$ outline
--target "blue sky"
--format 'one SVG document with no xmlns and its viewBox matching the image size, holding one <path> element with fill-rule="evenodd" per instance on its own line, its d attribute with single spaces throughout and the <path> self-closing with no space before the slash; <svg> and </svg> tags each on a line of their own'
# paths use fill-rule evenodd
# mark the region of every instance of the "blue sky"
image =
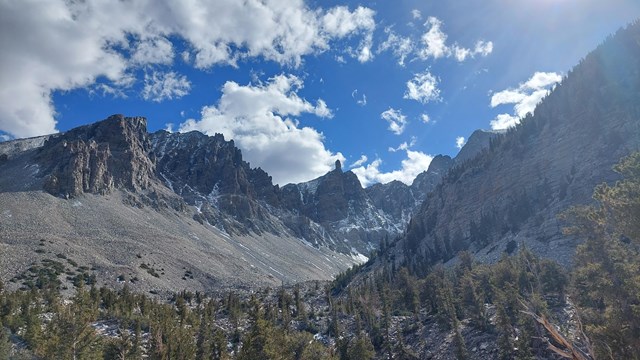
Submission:
<svg viewBox="0 0 640 360">
<path fill-rule="evenodd" d="M 364 185 L 397 179 L 408 183 L 427 167 L 434 154 L 454 155 L 474 129 L 504 129 L 516 123 L 573 66 L 614 31 L 640 16 L 640 3 L 636 0 L 612 0 L 360 1 L 310 1 L 258 0 L 127 1 L 89 0 L 85 2 L 1 0 L 0 5 L 0 138 L 35 136 L 68 129 L 116 114 L 147 116 L 149 130 L 221 132 L 242 149 L 245 159 L 269 172 L 277 183 L 300 182 L 325 174 L 338 158 L 357 174 Z"/>
</svg>

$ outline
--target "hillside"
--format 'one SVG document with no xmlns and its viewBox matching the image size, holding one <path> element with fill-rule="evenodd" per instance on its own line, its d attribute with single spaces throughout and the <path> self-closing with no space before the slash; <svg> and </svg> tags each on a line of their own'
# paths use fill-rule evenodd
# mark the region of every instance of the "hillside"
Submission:
<svg viewBox="0 0 640 360">
<path fill-rule="evenodd" d="M 618 178 L 611 166 L 620 158 L 640 148 L 640 49 L 637 40 L 640 35 L 640 27 L 637 23 L 612 37 L 583 59 L 538 106 L 534 112 L 523 119 L 520 125 L 491 140 L 491 145 L 476 157 L 469 157 L 452 168 L 410 221 L 407 231 L 392 252 L 397 264 L 409 264 L 416 269 L 453 258 L 458 251 L 469 249 L 478 260 L 495 262 L 506 252 L 511 253 L 522 243 L 541 256 L 569 265 L 575 248 L 580 239 L 564 236 L 561 231 L 563 225 L 557 218 L 558 214 L 572 205 L 590 203 L 593 186 L 602 182 L 612 182 Z"/>
</svg>

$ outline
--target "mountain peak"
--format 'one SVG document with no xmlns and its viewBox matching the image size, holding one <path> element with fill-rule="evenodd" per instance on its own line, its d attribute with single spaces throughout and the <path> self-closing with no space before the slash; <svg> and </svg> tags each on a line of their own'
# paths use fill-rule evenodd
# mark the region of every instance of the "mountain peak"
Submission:
<svg viewBox="0 0 640 360">
<path fill-rule="evenodd" d="M 342 171 L 341 165 L 341 161 L 340 160 L 336 160 L 335 165 L 335 170 L 340 171 Z"/>
</svg>

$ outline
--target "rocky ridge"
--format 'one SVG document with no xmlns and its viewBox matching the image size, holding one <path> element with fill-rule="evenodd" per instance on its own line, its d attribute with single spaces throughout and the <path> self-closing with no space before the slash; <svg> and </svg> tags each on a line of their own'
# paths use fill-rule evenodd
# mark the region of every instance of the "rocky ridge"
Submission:
<svg viewBox="0 0 640 360">
<path fill-rule="evenodd" d="M 141 117 L 127 118 L 121 115 L 114 115 L 106 120 L 71 130 L 58 136 L 51 137 L 45 141 L 38 155 L 37 160 L 44 173 L 48 174 L 44 183 L 44 190 L 52 194 L 67 197 L 74 197 L 83 193 L 106 194 L 117 188 L 125 188 L 132 191 L 140 191 L 149 188 L 154 176 L 155 164 L 148 156 L 150 145 L 146 131 L 146 119 Z"/>
<path fill-rule="evenodd" d="M 412 214 L 456 161 L 447 156 L 436 156 L 428 169 L 419 175 L 411 186 L 396 181 L 386 184 L 377 184 L 364 190 L 353 171 L 343 171 L 339 161 L 333 171 L 308 182 L 280 187 L 273 184 L 270 176 L 260 168 L 253 168 L 246 162 L 232 140 L 226 141 L 222 135 L 208 136 L 198 132 L 172 133 L 161 131 L 151 134 L 146 132 L 146 119 L 141 117 L 128 118 L 121 115 L 114 115 L 105 120 L 73 129 L 65 133 L 35 139 L 11 141 L 0 146 L 0 151 L 10 173 L 30 171 L 31 182 L 18 185 L 0 184 L 28 190 L 44 189 L 47 193 L 65 198 L 74 198 L 84 194 L 106 195 L 118 190 L 127 191 L 126 203 L 139 207 L 150 205 L 156 208 L 171 208 L 183 212 L 188 205 L 196 210 L 192 218 L 202 224 L 209 224 L 228 234 L 245 235 L 266 233 L 300 238 L 317 247 L 322 246 L 362 259 L 383 240 L 387 241 L 401 234 Z M 23 156 L 30 165 L 21 167 L 22 162 L 14 159 Z"/>
</svg>

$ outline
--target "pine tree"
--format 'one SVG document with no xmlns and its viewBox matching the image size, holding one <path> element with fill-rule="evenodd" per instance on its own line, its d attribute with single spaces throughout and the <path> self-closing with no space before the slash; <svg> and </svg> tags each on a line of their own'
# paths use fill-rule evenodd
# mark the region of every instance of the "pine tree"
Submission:
<svg viewBox="0 0 640 360">
<path fill-rule="evenodd" d="M 374 348 L 368 336 L 362 333 L 361 333 L 350 341 L 347 352 L 349 360 L 369 360 L 374 358 L 375 354 Z"/>
<path fill-rule="evenodd" d="M 213 334 L 212 347 L 212 355 L 211 359 L 216 360 L 224 360 L 228 359 L 227 350 L 227 340 L 224 333 L 221 329 L 216 329 Z"/>
<path fill-rule="evenodd" d="M 38 346 L 42 341 L 42 323 L 40 319 L 40 306 L 36 303 L 32 304 L 31 301 L 32 296 L 30 296 L 23 305 L 23 315 L 24 319 L 25 329 L 24 337 L 31 349 L 37 351 Z M 35 301 L 39 300 L 36 297 L 34 300 Z"/>
<path fill-rule="evenodd" d="M 454 328 L 454 343 L 456 358 L 459 360 L 464 360 L 468 358 L 468 353 L 464 339 L 462 335 L 459 321 L 455 321 Z"/>
<path fill-rule="evenodd" d="M 205 359 L 210 359 L 213 355 L 213 341 L 212 337 L 213 333 L 211 326 L 211 316 L 212 316 L 209 312 L 208 307 L 205 307 L 202 314 L 200 322 L 200 326 L 198 331 L 197 340 L 196 347 L 197 345 L 196 359 L 200 360 Z"/>
<path fill-rule="evenodd" d="M 304 302 L 301 297 L 300 292 L 299 285 L 296 285 L 294 289 L 294 299 L 296 310 L 296 316 L 297 320 L 301 322 L 303 330 L 307 328 L 308 324 L 308 320 Z"/>
<path fill-rule="evenodd" d="M 5 328 L 0 324 L 0 360 L 7 360 L 10 358 L 11 346 L 8 330 Z"/>
<path fill-rule="evenodd" d="M 498 338 L 497 343 L 499 354 L 499 359 L 504 360 L 508 360 L 512 359 L 513 351 L 512 337 L 513 329 L 511 325 L 511 320 L 508 314 L 503 301 L 499 299 L 496 303 L 496 328 Z"/>
<path fill-rule="evenodd" d="M 613 186 L 603 184 L 596 187 L 593 196 L 597 204 L 593 206 L 574 208 L 564 214 L 564 219 L 569 221 L 570 226 L 564 230 L 568 233 L 579 236 L 586 241 L 577 248 L 573 276 L 573 292 L 587 333 L 595 346 L 596 356 L 632 359 L 640 357 L 640 290 L 640 254 L 638 250 L 640 245 L 640 151 L 621 160 L 613 169 L 624 177 Z"/>
</svg>

